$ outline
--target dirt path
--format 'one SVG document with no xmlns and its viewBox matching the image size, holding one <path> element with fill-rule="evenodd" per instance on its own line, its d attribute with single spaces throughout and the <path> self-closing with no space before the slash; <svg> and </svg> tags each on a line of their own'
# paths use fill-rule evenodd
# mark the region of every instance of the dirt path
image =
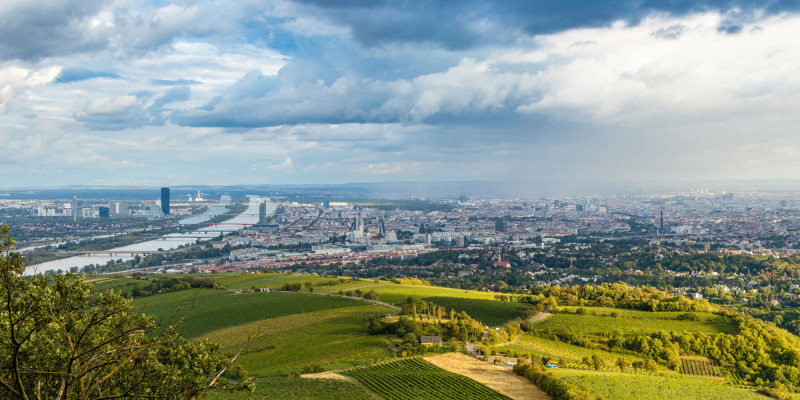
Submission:
<svg viewBox="0 0 800 400">
<path fill-rule="evenodd" d="M 425 358 L 424 359 L 439 367 L 452 372 L 469 377 L 493 389 L 500 393 L 517 400 L 551 400 L 549 396 L 527 379 L 517 375 L 508 369 L 501 366 L 495 365 L 480 361 L 463 354 L 455 353 L 448 353 Z"/>
<path fill-rule="evenodd" d="M 539 320 L 544 319 L 550 316 L 549 309 L 550 309 L 549 304 L 545 307 L 544 311 L 528 319 L 529 322 L 535 322 Z"/>
</svg>

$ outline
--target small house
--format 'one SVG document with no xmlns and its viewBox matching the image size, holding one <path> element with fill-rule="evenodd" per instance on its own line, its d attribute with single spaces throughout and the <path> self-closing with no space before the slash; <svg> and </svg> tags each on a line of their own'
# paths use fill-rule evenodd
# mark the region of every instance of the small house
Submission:
<svg viewBox="0 0 800 400">
<path fill-rule="evenodd" d="M 557 368 L 558 366 L 550 361 L 550 360 L 544 357 L 541 360 L 542 364 L 547 368 Z"/>
<path fill-rule="evenodd" d="M 426 346 L 429 347 L 435 345 L 440 345 L 440 347 L 443 343 L 442 338 L 439 336 L 422 336 L 420 339 L 420 345 Z"/>
</svg>

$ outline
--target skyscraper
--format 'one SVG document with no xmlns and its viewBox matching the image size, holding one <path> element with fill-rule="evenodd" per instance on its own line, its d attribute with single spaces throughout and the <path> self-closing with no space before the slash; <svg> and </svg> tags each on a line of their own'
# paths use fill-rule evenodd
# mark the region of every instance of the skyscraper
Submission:
<svg viewBox="0 0 800 400">
<path fill-rule="evenodd" d="M 73 191 L 73 198 L 72 207 L 73 221 L 76 222 L 77 222 L 77 216 L 78 212 L 77 203 L 77 198 L 76 193 L 77 192 Z"/>
<path fill-rule="evenodd" d="M 259 225 L 266 225 L 267 218 L 266 213 L 266 202 L 263 202 L 259 204 Z"/>
<path fill-rule="evenodd" d="M 161 190 L 161 208 L 164 215 L 169 215 L 170 213 L 170 189 L 167 187 L 162 187 Z"/>
</svg>

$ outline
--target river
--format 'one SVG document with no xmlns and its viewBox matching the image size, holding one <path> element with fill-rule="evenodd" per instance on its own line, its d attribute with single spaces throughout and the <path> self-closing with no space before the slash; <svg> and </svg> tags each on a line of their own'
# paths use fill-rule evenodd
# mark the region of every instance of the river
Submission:
<svg viewBox="0 0 800 400">
<path fill-rule="evenodd" d="M 250 201 L 247 209 L 242 213 L 228 220 L 192 232 L 168 234 L 156 239 L 112 249 L 105 252 L 88 253 L 81 255 L 37 264 L 26 267 L 25 275 L 30 275 L 52 270 L 68 271 L 72 267 L 81 267 L 92 264 L 104 265 L 111 260 L 121 260 L 126 261 L 134 258 L 136 254 L 144 252 L 156 252 L 160 250 L 171 250 L 181 246 L 197 242 L 210 240 L 222 234 L 226 234 L 257 223 L 259 218 L 258 209 L 261 202 L 267 201 L 267 214 L 271 215 L 275 210 L 275 203 L 268 198 L 253 196 L 248 196 Z M 230 197 L 222 196 L 220 203 L 204 214 L 179 221 L 180 224 L 194 224 L 203 222 L 226 211 L 225 204 L 229 204 Z"/>
</svg>

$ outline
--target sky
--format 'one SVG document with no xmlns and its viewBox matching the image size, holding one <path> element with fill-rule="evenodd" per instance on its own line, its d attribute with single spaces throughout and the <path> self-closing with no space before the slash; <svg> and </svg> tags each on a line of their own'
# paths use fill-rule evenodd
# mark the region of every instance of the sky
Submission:
<svg viewBox="0 0 800 400">
<path fill-rule="evenodd" d="M 800 165 L 800 3 L 796 1 L 652 0 L 586 1 L 575 0 L 529 1 L 324 0 L 268 1 L 3 0 L 0 5 L 0 183 L 8 187 L 90 185 L 205 185 L 490 180 L 601 182 L 796 179 Z"/>
</svg>

